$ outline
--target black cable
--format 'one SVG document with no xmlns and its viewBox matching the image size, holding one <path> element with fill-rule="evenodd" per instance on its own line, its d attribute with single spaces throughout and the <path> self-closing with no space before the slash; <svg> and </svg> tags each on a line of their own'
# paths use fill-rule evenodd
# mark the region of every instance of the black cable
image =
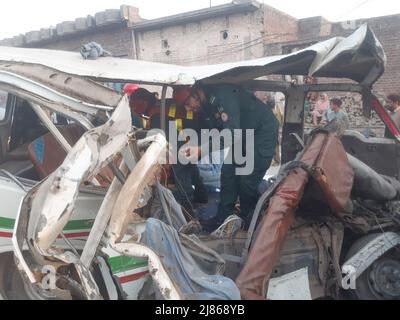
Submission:
<svg viewBox="0 0 400 320">
<path fill-rule="evenodd" d="M 189 198 L 186 192 L 182 186 L 176 173 L 173 166 L 171 166 L 174 176 L 176 185 L 177 185 L 180 190 L 185 197 L 189 204 L 193 212 L 194 212 L 194 208 L 192 203 Z"/>
</svg>

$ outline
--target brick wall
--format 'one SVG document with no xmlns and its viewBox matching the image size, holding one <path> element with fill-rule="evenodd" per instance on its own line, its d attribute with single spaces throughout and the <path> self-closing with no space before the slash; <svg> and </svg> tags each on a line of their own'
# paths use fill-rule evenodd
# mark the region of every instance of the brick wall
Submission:
<svg viewBox="0 0 400 320">
<path fill-rule="evenodd" d="M 212 64 L 250 59 L 255 59 L 264 56 L 263 45 L 264 18 L 262 9 L 254 12 L 239 14 L 235 14 L 189 23 L 159 29 L 140 32 L 137 36 L 138 40 L 138 51 L 139 59 L 149 61 L 153 61 L 165 63 L 188 65 L 193 65 Z"/>
<path fill-rule="evenodd" d="M 269 44 L 282 42 L 293 41 L 297 39 L 298 29 L 298 20 L 284 13 L 269 6 L 264 5 L 264 35 L 265 42 Z"/>
<path fill-rule="evenodd" d="M 78 51 L 82 45 L 92 41 L 96 42 L 102 45 L 104 49 L 112 53 L 117 56 L 133 58 L 133 50 L 132 31 L 125 26 L 119 26 L 110 29 L 106 29 L 96 32 L 72 35 L 64 37 L 46 44 L 32 44 L 31 46 L 27 45 L 27 47 L 34 47 L 50 49 L 73 51 Z"/>
<path fill-rule="evenodd" d="M 311 18 L 302 19 L 298 21 L 298 28 L 297 41 L 310 41 L 331 35 L 332 24 L 328 21 L 322 17 L 309 17 Z"/>
<path fill-rule="evenodd" d="M 259 10 L 249 13 L 229 15 L 197 22 L 154 30 L 141 32 L 138 36 L 139 41 L 138 50 L 140 59 L 144 60 L 187 65 L 206 64 L 212 64 L 259 58 L 271 54 L 280 54 L 281 47 L 275 48 L 272 44 L 283 41 L 292 41 L 297 39 L 297 19 L 264 4 Z M 265 48 L 264 43 L 271 44 L 270 48 Z M 225 31 L 227 34 L 227 38 L 222 37 Z"/>
</svg>

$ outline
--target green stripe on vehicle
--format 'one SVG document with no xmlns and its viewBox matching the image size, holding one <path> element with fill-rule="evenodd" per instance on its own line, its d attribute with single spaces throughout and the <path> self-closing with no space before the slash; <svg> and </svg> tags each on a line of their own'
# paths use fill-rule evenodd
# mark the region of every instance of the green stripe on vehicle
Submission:
<svg viewBox="0 0 400 320">
<path fill-rule="evenodd" d="M 75 220 L 68 222 L 63 231 L 80 230 L 86 230 L 90 229 L 93 225 L 94 221 L 93 219 L 87 219 L 83 220 Z M 15 219 L 0 217 L 0 228 L 5 229 L 12 230 L 14 227 L 15 223 Z"/>
<path fill-rule="evenodd" d="M 12 230 L 14 228 L 15 220 L 16 219 L 12 219 L 0 217 L 0 228 L 5 229 L 7 229 Z"/>
<path fill-rule="evenodd" d="M 73 220 L 68 222 L 64 228 L 64 231 L 76 230 L 80 230 L 91 229 L 94 223 L 94 220 L 92 219 L 90 220 Z"/>
<path fill-rule="evenodd" d="M 118 256 L 116 257 L 112 257 L 108 259 L 108 261 L 111 267 L 112 273 L 116 274 L 117 273 L 128 271 L 130 270 L 148 266 L 148 262 L 147 259 L 141 258 L 122 256 Z"/>
</svg>

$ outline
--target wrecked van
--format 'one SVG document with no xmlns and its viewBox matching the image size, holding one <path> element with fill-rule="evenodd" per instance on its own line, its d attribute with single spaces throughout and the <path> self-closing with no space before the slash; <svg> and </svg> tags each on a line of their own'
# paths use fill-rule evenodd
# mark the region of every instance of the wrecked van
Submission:
<svg viewBox="0 0 400 320">
<path fill-rule="evenodd" d="M 400 186 L 398 153 L 400 133 L 373 92 L 373 85 L 383 73 L 386 59 L 383 49 L 373 32 L 365 25 L 346 38 L 333 38 L 291 54 L 212 66 L 184 67 L 106 57 L 91 61 L 82 59 L 79 53 L 0 47 L 0 88 L 7 96 L 3 122 L 1 126 L 2 156 L 0 168 L 0 193 L 6 210 L 0 218 L 1 295 L 6 299 L 319 299 L 396 299 L 400 298 L 399 219 Z M 128 98 L 100 84 L 104 82 L 132 82 L 161 86 L 161 127 L 165 130 L 165 103 L 168 87 L 195 84 L 198 80 L 207 83 L 237 83 L 251 90 L 282 92 L 286 97 L 281 147 L 282 166 L 270 185 L 261 195 L 248 230 L 241 230 L 237 217 L 231 217 L 212 234 L 204 234 L 195 219 L 186 215 L 162 181 L 165 159 L 168 154 L 168 143 L 162 134 L 146 136 L 142 130 L 132 127 Z M 306 135 L 304 128 L 304 101 L 309 91 L 353 92 L 362 95 L 364 115 L 376 112 L 386 125 L 387 138 L 366 138 L 357 132 L 340 130 L 340 125 L 318 129 Z M 307 75 L 329 79 L 323 84 L 301 84 L 264 79 L 270 75 Z M 37 127 L 28 134 L 16 121 L 29 114 L 27 123 L 35 119 Z M 15 131 L 23 131 L 22 137 L 15 138 Z"/>
</svg>

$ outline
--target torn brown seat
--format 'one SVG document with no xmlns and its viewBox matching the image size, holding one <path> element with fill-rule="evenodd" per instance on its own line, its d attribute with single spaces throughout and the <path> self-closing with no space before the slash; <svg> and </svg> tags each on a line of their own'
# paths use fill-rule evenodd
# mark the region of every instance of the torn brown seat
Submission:
<svg viewBox="0 0 400 320">
<path fill-rule="evenodd" d="M 259 225 L 257 234 L 244 266 L 236 280 L 236 283 L 240 290 L 242 298 L 252 300 L 265 298 L 266 286 L 274 267 L 278 262 L 281 250 L 287 234 L 295 218 L 295 212 L 303 196 L 310 174 L 314 181 L 319 187 L 331 212 L 339 216 L 348 202 L 353 183 L 354 173 L 348 162 L 345 150 L 337 135 L 321 132 L 314 135 L 299 159 L 308 169 L 299 168 L 292 171 L 287 176 L 280 184 L 271 199 L 265 214 Z"/>
<path fill-rule="evenodd" d="M 29 157 L 34 167 L 38 174 L 40 179 L 44 179 L 57 169 L 62 163 L 66 157 L 67 153 L 55 138 L 52 133 L 49 132 L 38 138 L 28 145 L 28 149 Z M 68 143 L 72 146 L 78 141 L 85 131 L 83 128 L 76 124 L 57 127 Z M 101 186 L 105 187 L 109 186 L 115 176 L 109 167 L 104 167 L 96 177 Z M 119 165 L 121 159 L 116 159 L 115 164 Z"/>
<path fill-rule="evenodd" d="M 29 157 L 33 164 L 41 180 L 44 179 L 58 168 L 64 160 L 67 153 L 55 138 L 51 132 L 49 132 L 38 138 L 29 144 L 28 149 Z M 84 132 L 83 128 L 76 124 L 69 125 L 58 127 L 60 132 L 72 147 L 77 142 Z"/>
</svg>

